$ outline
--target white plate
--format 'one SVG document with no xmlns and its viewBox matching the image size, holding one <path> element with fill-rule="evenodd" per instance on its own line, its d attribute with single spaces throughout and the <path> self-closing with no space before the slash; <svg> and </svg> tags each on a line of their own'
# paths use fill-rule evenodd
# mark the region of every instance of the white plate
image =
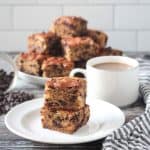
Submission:
<svg viewBox="0 0 150 150">
<path fill-rule="evenodd" d="M 62 144 L 66 144 L 83 143 L 97 140 L 103 138 L 119 127 L 125 122 L 125 118 L 123 113 L 120 109 L 113 105 L 107 102 L 99 100 L 93 99 L 91 101 L 87 99 L 87 103 L 90 105 L 90 109 L 91 113 L 90 118 L 87 124 L 71 135 L 55 131 L 42 128 L 40 117 L 40 109 L 43 104 L 43 98 L 38 98 L 40 99 L 36 99 L 26 102 L 25 102 L 15 107 L 10 111 L 8 113 L 5 117 L 5 123 L 8 129 L 12 132 L 17 135 L 31 140 L 45 143 Z"/>
<path fill-rule="evenodd" d="M 45 83 L 47 79 L 48 81 L 48 78 L 37 76 L 28 74 L 24 72 L 22 72 L 18 70 L 18 77 L 24 81 L 28 83 L 31 83 L 37 85 L 42 85 L 42 87 Z"/>
</svg>

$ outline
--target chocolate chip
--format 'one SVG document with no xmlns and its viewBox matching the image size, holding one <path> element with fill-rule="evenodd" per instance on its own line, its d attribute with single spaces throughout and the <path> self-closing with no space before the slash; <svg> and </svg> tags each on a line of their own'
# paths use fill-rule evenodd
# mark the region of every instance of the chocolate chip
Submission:
<svg viewBox="0 0 150 150">
<path fill-rule="evenodd" d="M 61 128 L 62 127 L 61 122 L 62 121 L 60 117 L 58 117 L 60 116 L 56 117 L 53 121 L 54 126 Z"/>
<path fill-rule="evenodd" d="M 59 102 L 62 106 L 66 106 L 68 104 L 63 100 L 59 100 Z"/>
<path fill-rule="evenodd" d="M 77 114 L 73 116 L 70 120 L 71 121 L 74 123 L 78 122 L 79 120 L 79 114 Z"/>
</svg>

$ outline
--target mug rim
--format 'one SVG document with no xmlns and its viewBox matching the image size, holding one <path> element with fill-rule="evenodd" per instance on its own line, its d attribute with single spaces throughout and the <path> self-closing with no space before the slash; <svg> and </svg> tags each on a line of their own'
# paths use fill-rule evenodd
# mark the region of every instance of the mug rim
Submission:
<svg viewBox="0 0 150 150">
<path fill-rule="evenodd" d="M 125 72 L 134 70 L 138 68 L 139 66 L 139 62 L 135 59 L 130 57 L 124 56 L 97 56 L 99 57 L 95 57 L 88 60 L 86 64 L 86 68 L 90 67 L 91 68 L 98 71 L 113 72 L 119 72 L 117 73 L 121 72 Z M 127 69 L 123 70 L 115 71 L 111 70 L 99 69 L 95 67 L 92 66 L 99 63 L 112 62 L 120 63 L 118 62 L 122 63 L 121 60 L 123 60 L 127 62 L 124 64 L 127 64 L 131 66 L 131 68 L 126 70 Z M 93 62 L 96 60 L 102 61 L 104 62 Z M 111 59 L 113 60 L 108 60 Z M 132 61 L 132 65 L 131 63 Z M 127 61 L 128 60 L 130 61 Z"/>
</svg>

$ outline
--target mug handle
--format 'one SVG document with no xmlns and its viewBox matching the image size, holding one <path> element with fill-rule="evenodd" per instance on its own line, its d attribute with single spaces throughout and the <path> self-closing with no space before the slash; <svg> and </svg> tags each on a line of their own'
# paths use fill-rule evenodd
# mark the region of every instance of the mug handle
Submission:
<svg viewBox="0 0 150 150">
<path fill-rule="evenodd" d="M 74 77 L 76 75 L 74 74 L 80 73 L 84 75 L 86 78 L 86 70 L 81 68 L 76 68 L 72 70 L 69 75 L 70 77 Z"/>
</svg>

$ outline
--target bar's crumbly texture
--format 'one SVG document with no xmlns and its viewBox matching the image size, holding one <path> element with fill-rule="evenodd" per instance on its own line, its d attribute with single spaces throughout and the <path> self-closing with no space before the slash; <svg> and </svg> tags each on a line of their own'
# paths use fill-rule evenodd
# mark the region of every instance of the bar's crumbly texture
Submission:
<svg viewBox="0 0 150 150">
<path fill-rule="evenodd" d="M 86 64 L 88 60 L 81 60 L 79 61 L 75 61 L 74 64 L 75 68 L 86 68 Z"/>
<path fill-rule="evenodd" d="M 18 56 L 17 63 L 17 65 L 19 69 L 20 70 L 27 73 L 34 75 L 36 75 L 40 76 L 42 74 L 41 69 L 41 65 L 43 61 L 47 58 L 47 56 L 37 52 L 31 51 L 30 52 L 22 53 Z"/>
<path fill-rule="evenodd" d="M 86 104 L 84 108 L 84 118 L 83 118 L 81 126 L 86 125 L 90 117 L 90 109 L 89 105 Z"/>
<path fill-rule="evenodd" d="M 102 49 L 99 54 L 99 56 L 122 56 L 123 55 L 123 51 L 116 49 L 110 48 L 112 47 L 109 47 Z"/>
<path fill-rule="evenodd" d="M 87 35 L 90 37 L 99 45 L 100 49 L 104 48 L 106 46 L 108 39 L 108 38 L 107 34 L 103 32 L 98 30 L 88 29 L 87 31 Z"/>
<path fill-rule="evenodd" d="M 41 110 L 41 119 L 43 127 L 44 128 L 46 128 L 62 132 L 71 134 L 77 130 L 80 127 L 86 124 L 89 119 L 90 113 L 89 107 L 87 104 L 86 106 L 81 109 L 80 109 L 76 111 L 71 111 L 73 110 L 68 111 L 64 110 L 52 109 L 50 107 L 44 106 Z"/>
<path fill-rule="evenodd" d="M 40 53 L 45 54 L 56 56 L 58 56 L 62 55 L 62 51 L 61 46 L 60 39 L 55 33 L 51 32 L 40 32 L 42 33 L 38 33 L 32 34 L 32 35 L 28 37 L 28 49 L 40 52 Z"/>
<path fill-rule="evenodd" d="M 52 26 L 53 27 L 49 30 L 51 30 L 59 36 L 61 37 L 72 36 L 81 36 L 86 34 L 87 28 L 87 21 L 84 19 L 80 17 L 72 16 L 64 16 L 60 17 L 57 19 L 56 20 Z"/>
<path fill-rule="evenodd" d="M 45 104 L 52 108 L 60 109 L 73 110 L 77 110 L 82 108 L 85 106 L 86 92 L 86 83 L 85 79 L 81 78 L 73 77 L 57 77 L 55 78 L 50 78 L 46 83 L 45 88 L 45 92 L 44 96 L 45 100 Z"/>
<path fill-rule="evenodd" d="M 59 77 L 68 76 L 70 72 L 73 68 L 74 67 L 74 63 L 65 59 L 66 58 L 60 57 L 50 57 L 44 61 L 42 65 L 42 69 L 41 67 L 43 73 L 42 74 L 43 77 Z"/>
<path fill-rule="evenodd" d="M 121 50 L 116 49 L 109 47 L 105 48 L 99 50 L 99 54 L 96 56 L 122 56 L 123 55 L 123 51 Z M 74 64 L 75 68 L 86 68 L 86 64 L 88 60 L 81 60 L 79 61 L 75 61 Z"/>
<path fill-rule="evenodd" d="M 98 44 L 93 41 L 90 37 L 86 37 L 87 36 L 83 37 L 71 37 L 63 38 L 61 41 L 64 52 L 64 56 L 67 60 L 71 61 L 75 61 L 86 60 L 91 58 L 97 56 L 99 52 L 99 48 Z"/>
</svg>

